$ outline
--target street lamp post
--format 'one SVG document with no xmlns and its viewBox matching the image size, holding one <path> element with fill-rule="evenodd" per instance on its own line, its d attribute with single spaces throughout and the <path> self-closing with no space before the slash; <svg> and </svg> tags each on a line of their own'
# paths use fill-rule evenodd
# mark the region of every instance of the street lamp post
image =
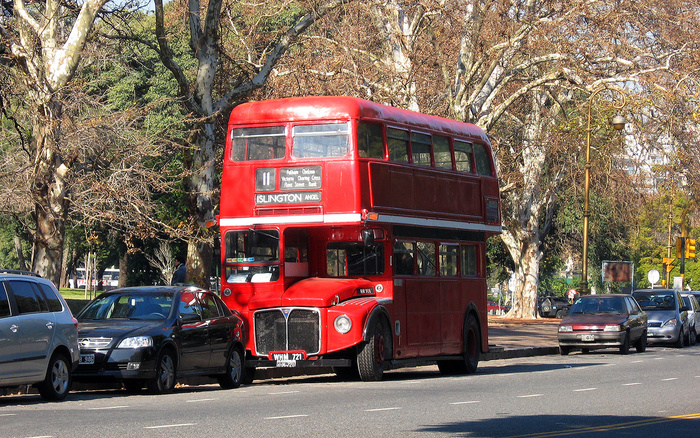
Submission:
<svg viewBox="0 0 700 438">
<path fill-rule="evenodd" d="M 622 103 L 619 105 L 613 105 L 613 108 L 620 110 L 625 106 L 625 95 L 620 89 L 603 87 L 598 89 L 591 94 L 588 100 L 586 150 L 585 178 L 584 193 L 583 228 L 582 277 L 579 290 L 580 295 L 589 294 L 589 289 L 587 277 L 588 251 L 588 241 L 590 212 L 589 205 L 590 181 L 591 159 L 591 124 L 592 102 L 594 97 L 601 92 L 607 90 L 617 91 L 622 97 Z M 624 117 L 618 115 L 613 118 L 612 123 L 614 129 L 618 131 L 623 129 L 626 123 Z"/>
</svg>

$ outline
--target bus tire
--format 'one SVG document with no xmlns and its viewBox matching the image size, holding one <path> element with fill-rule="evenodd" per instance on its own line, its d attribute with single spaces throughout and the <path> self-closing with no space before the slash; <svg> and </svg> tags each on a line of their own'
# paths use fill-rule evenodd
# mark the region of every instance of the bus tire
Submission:
<svg viewBox="0 0 700 438">
<path fill-rule="evenodd" d="M 467 314 L 464 326 L 464 349 L 462 355 L 462 360 L 439 360 L 437 363 L 440 373 L 444 375 L 467 374 L 475 373 L 478 365 L 481 348 L 481 341 L 479 324 L 473 314 Z"/>
<path fill-rule="evenodd" d="M 477 369 L 479 361 L 481 349 L 481 337 L 480 328 L 477 320 L 473 314 L 469 314 L 465 323 L 464 336 L 464 360 L 465 370 L 467 374 L 475 373 Z"/>
<path fill-rule="evenodd" d="M 359 376 L 362 381 L 377 381 L 381 380 L 386 365 L 386 361 L 391 357 L 391 332 L 384 318 L 380 317 L 375 319 L 371 324 L 368 331 L 371 335 L 368 341 L 362 343 L 357 354 L 357 361 Z"/>
</svg>

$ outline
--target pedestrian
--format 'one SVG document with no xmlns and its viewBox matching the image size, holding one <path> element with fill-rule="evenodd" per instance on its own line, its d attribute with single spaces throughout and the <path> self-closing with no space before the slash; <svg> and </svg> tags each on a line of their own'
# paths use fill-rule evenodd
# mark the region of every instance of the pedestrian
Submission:
<svg viewBox="0 0 700 438">
<path fill-rule="evenodd" d="M 175 272 L 173 273 L 172 280 L 171 284 L 173 285 L 185 283 L 186 273 L 186 268 L 183 257 L 179 256 L 175 258 Z"/>
</svg>

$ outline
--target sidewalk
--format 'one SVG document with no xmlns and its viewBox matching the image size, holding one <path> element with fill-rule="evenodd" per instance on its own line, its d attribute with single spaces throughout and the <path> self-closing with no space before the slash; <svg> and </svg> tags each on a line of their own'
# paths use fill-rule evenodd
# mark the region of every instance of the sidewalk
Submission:
<svg viewBox="0 0 700 438">
<path fill-rule="evenodd" d="M 559 353 L 557 335 L 560 319 L 544 318 L 531 320 L 517 319 L 509 319 L 499 316 L 489 316 L 489 346 L 490 352 L 482 356 L 481 361 L 543 355 Z"/>
</svg>

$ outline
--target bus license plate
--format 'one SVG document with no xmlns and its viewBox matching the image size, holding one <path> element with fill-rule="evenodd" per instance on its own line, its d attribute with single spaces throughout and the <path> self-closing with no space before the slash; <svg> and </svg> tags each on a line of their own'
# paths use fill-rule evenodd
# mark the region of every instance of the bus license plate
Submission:
<svg viewBox="0 0 700 438">
<path fill-rule="evenodd" d="M 303 353 L 295 352 L 291 353 L 272 353 L 272 359 L 276 361 L 276 367 L 295 367 L 297 360 L 303 360 Z"/>
<path fill-rule="evenodd" d="M 81 354 L 80 357 L 79 364 L 91 365 L 95 363 L 95 354 Z"/>
<path fill-rule="evenodd" d="M 583 334 L 581 338 L 582 341 L 593 341 L 595 340 L 594 335 L 590 334 Z"/>
</svg>

